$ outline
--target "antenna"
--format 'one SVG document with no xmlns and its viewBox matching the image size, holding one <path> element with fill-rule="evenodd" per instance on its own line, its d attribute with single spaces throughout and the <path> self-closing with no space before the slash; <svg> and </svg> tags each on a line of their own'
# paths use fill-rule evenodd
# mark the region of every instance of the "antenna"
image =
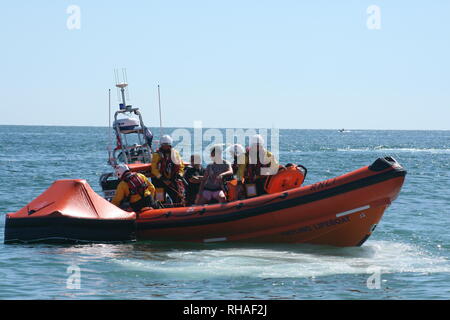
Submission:
<svg viewBox="0 0 450 320">
<path fill-rule="evenodd" d="M 126 68 L 122 68 L 123 81 L 124 83 L 128 83 L 127 74 Z M 130 100 L 129 88 L 127 86 L 126 91 L 126 96 L 127 100 Z"/>
<path fill-rule="evenodd" d="M 160 90 L 160 86 L 159 83 L 157 87 L 158 89 L 158 98 L 159 110 L 160 126 L 160 138 L 161 140 L 162 132 L 162 114 L 161 107 Z"/>
<path fill-rule="evenodd" d="M 120 77 L 118 69 L 114 70 L 116 86 L 117 88 L 117 95 L 119 103 L 121 100 L 122 107 L 119 109 L 126 109 L 126 100 L 125 98 L 129 99 L 128 85 L 126 69 L 122 67 L 122 76 L 121 80 Z"/>
</svg>

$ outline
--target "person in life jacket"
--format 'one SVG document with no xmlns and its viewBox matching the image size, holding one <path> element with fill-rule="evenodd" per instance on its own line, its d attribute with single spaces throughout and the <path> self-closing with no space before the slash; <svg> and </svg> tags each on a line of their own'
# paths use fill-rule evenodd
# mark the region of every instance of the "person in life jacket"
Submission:
<svg viewBox="0 0 450 320">
<path fill-rule="evenodd" d="M 158 206 L 154 200 L 155 188 L 152 183 L 148 180 L 146 176 L 140 173 L 135 173 L 131 172 L 128 166 L 124 164 L 120 164 L 115 167 L 116 176 L 121 180 L 117 187 L 115 195 L 111 202 L 118 207 L 124 200 L 128 200 L 133 211 L 138 212 L 147 207 L 158 208 Z"/>
<path fill-rule="evenodd" d="M 152 159 L 151 171 L 153 176 L 152 181 L 156 188 L 162 188 L 169 195 L 173 202 L 178 203 L 184 203 L 184 181 L 183 177 L 184 173 L 184 164 L 177 150 L 172 147 L 173 139 L 168 135 L 162 135 L 160 142 L 160 148 L 153 154 Z"/>
<path fill-rule="evenodd" d="M 230 146 L 227 148 L 229 154 L 233 171 L 233 175 L 234 177 L 237 181 L 236 189 L 237 199 L 245 199 L 246 196 L 244 188 L 241 182 L 242 179 L 238 179 L 237 174 L 238 176 L 239 164 L 245 164 L 245 156 L 246 152 L 243 146 L 239 144 L 234 144 Z"/>
<path fill-rule="evenodd" d="M 257 134 L 250 139 L 250 145 L 247 149 L 244 158 L 238 166 L 237 179 L 246 185 L 255 185 L 256 189 L 256 195 L 260 195 L 266 193 L 264 189 L 265 184 L 268 177 L 277 173 L 279 167 L 278 163 L 272 153 L 268 151 L 264 148 L 264 140 L 262 136 Z"/>
</svg>

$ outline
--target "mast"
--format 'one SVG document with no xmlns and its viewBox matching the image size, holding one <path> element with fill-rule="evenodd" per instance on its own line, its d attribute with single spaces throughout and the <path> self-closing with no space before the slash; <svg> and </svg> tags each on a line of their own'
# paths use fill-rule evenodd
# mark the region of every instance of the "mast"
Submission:
<svg viewBox="0 0 450 320">
<path fill-rule="evenodd" d="M 138 108 L 127 105 L 127 100 L 130 100 L 128 83 L 127 79 L 126 70 L 122 68 L 122 77 L 120 80 L 118 70 L 114 70 L 117 92 L 117 97 L 119 101 L 119 109 L 114 114 L 114 121 L 112 127 L 116 133 L 117 147 L 110 151 L 111 156 L 110 164 L 114 165 L 118 162 L 132 163 L 139 162 L 147 162 L 151 161 L 151 140 L 153 136 L 150 131 L 146 128 Z M 111 98 L 110 96 L 109 107 L 111 109 Z M 126 137 L 132 137 L 131 141 Z M 111 110 L 110 111 L 110 119 L 111 117 Z"/>
<path fill-rule="evenodd" d="M 112 153 L 111 155 L 112 150 L 112 146 L 111 131 L 112 127 L 111 129 L 111 89 L 108 89 L 108 129 L 108 143 L 109 143 L 108 147 L 109 161 L 111 161 Z"/>
<path fill-rule="evenodd" d="M 160 90 L 160 86 L 159 83 L 157 87 L 158 91 L 158 98 L 159 110 L 160 126 L 160 140 L 162 136 L 162 114 L 161 107 Z"/>
</svg>

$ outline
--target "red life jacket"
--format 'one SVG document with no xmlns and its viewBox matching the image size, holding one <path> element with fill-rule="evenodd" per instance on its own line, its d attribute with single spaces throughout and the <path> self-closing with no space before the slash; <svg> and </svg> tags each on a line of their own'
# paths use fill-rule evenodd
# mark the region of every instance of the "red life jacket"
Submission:
<svg viewBox="0 0 450 320">
<path fill-rule="evenodd" d="M 168 152 L 164 152 L 158 149 L 157 151 L 160 156 L 159 170 L 163 176 L 171 178 L 173 178 L 178 171 L 180 166 L 174 163 L 171 156 L 172 152 L 171 148 Z"/>
<path fill-rule="evenodd" d="M 137 173 L 128 172 L 123 179 L 128 185 L 129 191 L 130 191 L 130 195 L 139 195 L 144 198 L 144 194 L 148 187 L 148 185 Z"/>
</svg>

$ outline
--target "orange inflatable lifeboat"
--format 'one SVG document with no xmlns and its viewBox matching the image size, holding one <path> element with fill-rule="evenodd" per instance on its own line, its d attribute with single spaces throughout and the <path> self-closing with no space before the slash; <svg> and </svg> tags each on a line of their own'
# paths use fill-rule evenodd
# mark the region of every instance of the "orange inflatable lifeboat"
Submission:
<svg viewBox="0 0 450 320">
<path fill-rule="evenodd" d="M 47 191 L 21 210 L 6 216 L 5 233 L 5 243 L 21 241 L 34 241 L 42 239 L 61 239 L 101 241 L 125 240 L 129 239 L 163 241 L 184 241 L 208 243 L 218 242 L 306 243 L 339 246 L 360 246 L 367 240 L 379 222 L 385 210 L 396 199 L 404 182 L 406 171 L 391 157 L 377 159 L 373 164 L 335 178 L 301 187 L 306 171 L 296 166 L 293 176 L 297 179 L 288 179 L 289 174 L 281 172 L 266 184 L 269 194 L 244 200 L 235 200 L 224 204 L 158 209 L 141 212 L 138 216 L 115 207 L 92 191 L 84 180 L 69 180 L 57 181 Z"/>
</svg>

